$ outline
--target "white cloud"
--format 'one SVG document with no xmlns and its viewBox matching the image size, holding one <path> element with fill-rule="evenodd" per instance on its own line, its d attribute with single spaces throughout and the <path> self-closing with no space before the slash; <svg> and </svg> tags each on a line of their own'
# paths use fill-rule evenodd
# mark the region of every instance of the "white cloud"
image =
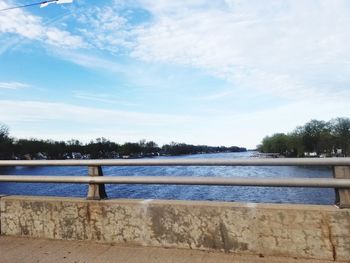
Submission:
<svg viewBox="0 0 350 263">
<path fill-rule="evenodd" d="M 69 33 L 70 32 L 59 30 L 61 29 L 51 27 L 47 29 L 45 33 L 46 37 L 46 42 L 52 45 L 61 47 L 62 46 L 68 48 L 77 48 L 86 46 L 80 36 L 74 36 Z"/>
<path fill-rule="evenodd" d="M 181 123 L 188 120 L 185 116 L 169 114 L 154 113 L 156 114 L 136 112 L 104 109 L 93 107 L 87 107 L 64 103 L 57 103 L 36 101 L 6 100 L 1 100 L 0 116 L 2 116 L 2 121 L 12 121 L 19 120 L 27 122 L 44 121 L 56 120 L 59 121 L 69 121 L 83 123 L 92 123 L 98 124 L 117 121 L 121 125 L 133 123 L 136 124 L 151 124 L 157 126 L 163 125 L 162 122 L 168 119 L 175 124 Z"/>
<path fill-rule="evenodd" d="M 114 96 L 109 93 L 110 94 L 95 93 L 87 92 L 80 90 L 73 91 L 73 96 L 78 99 L 90 101 L 94 101 L 99 102 L 104 104 L 108 104 L 122 106 L 130 106 L 134 107 L 139 105 L 138 104 L 129 102 L 125 100 L 122 100 L 118 97 Z"/>
<path fill-rule="evenodd" d="M 0 89 L 14 89 L 12 90 L 18 89 L 27 88 L 31 86 L 32 85 L 26 84 L 28 83 L 14 82 L 0 82 Z"/>
<path fill-rule="evenodd" d="M 146 1 L 140 1 L 147 10 L 153 14 L 153 23 L 137 29 L 136 45 L 132 52 L 134 57 L 148 61 L 157 61 L 194 66 L 206 70 L 210 73 L 230 81 L 235 85 L 250 90 L 261 90 L 268 93 L 293 99 L 300 99 L 310 96 L 329 95 L 341 89 L 343 93 L 350 85 L 349 73 L 350 47 L 350 33 L 348 29 L 349 21 L 350 3 L 344 0 L 332 1 L 302 1 L 304 0 L 262 2 L 258 0 L 217 2 L 214 4 L 209 1 L 191 1 L 179 4 L 166 1 Z M 350 93 L 346 91 L 346 96 L 350 99 Z"/>
<path fill-rule="evenodd" d="M 350 4 L 347 0 L 327 1 L 316 0 L 310 1 L 299 0 L 262 2 L 258 0 L 241 1 L 237 0 L 216 1 L 196 0 L 182 2 L 159 0 L 140 0 L 136 2 L 126 0 L 100 6 L 82 5 L 71 14 L 76 20 L 79 36 L 53 26 L 45 25 L 41 18 L 22 10 L 14 10 L 2 13 L 0 20 L 0 32 L 14 33 L 28 39 L 39 40 L 52 45 L 69 48 L 93 47 L 116 54 L 129 52 L 135 58 L 147 61 L 186 65 L 202 69 L 214 75 L 232 82 L 232 91 L 237 87 L 253 92 L 262 92 L 291 99 L 303 99 L 312 96 L 340 96 L 350 98 L 350 91 L 347 91 L 350 84 L 348 76 L 350 72 L 350 33 L 348 29 L 349 21 Z M 124 67 L 113 61 L 75 51 L 57 51 L 63 58 L 83 66 L 116 72 L 122 72 Z M 132 23 L 130 13 L 133 8 L 142 8 L 152 16 L 150 20 Z M 219 91 L 218 95 L 211 95 L 212 99 L 222 97 L 223 91 Z M 7 2 L 2 1 L 0 7 L 5 7 Z"/>
<path fill-rule="evenodd" d="M 73 35 L 69 32 L 46 24 L 40 17 L 33 15 L 26 11 L 22 9 L 13 9 L 1 13 L 0 18 L 0 33 L 7 33 L 14 34 L 25 39 L 36 40 L 40 41 L 44 43 L 53 45 L 65 48 L 80 48 L 88 46 L 80 36 Z M 9 7 L 8 1 L 0 1 L 0 9 L 4 8 Z M 56 21 L 55 19 L 50 22 Z"/>
<path fill-rule="evenodd" d="M 124 52 L 133 46 L 132 38 L 133 32 L 132 27 L 128 22 L 127 18 L 120 15 L 120 4 L 116 3 L 115 5 L 107 5 L 100 7 L 97 6 L 87 7 L 82 10 L 77 12 L 74 14 L 79 24 L 79 31 L 89 42 L 93 46 L 101 50 L 106 50 L 112 53 L 119 53 Z"/>
<path fill-rule="evenodd" d="M 237 0 L 217 1 L 196 0 L 181 2 L 158 0 L 139 0 L 138 2 L 128 1 L 115 1 L 114 5 L 107 5 L 100 7 L 87 7 L 75 14 L 80 26 L 80 32 L 91 45 L 103 50 L 118 54 L 130 52 L 132 57 L 146 61 L 186 65 L 202 69 L 213 75 L 227 80 L 237 87 L 254 92 L 263 92 L 291 99 L 301 99 L 313 96 L 341 95 L 350 98 L 350 92 L 343 91 L 350 85 L 350 79 L 346 77 L 350 72 L 350 49 L 347 44 L 350 40 L 350 34 L 347 27 L 350 22 L 349 15 L 350 5 L 346 0 L 330 1 L 271 1 L 264 3 L 258 0 L 241 1 Z M 141 7 L 151 15 L 151 19 L 137 23 L 131 23 L 131 18 L 125 10 Z M 217 98 L 221 97 L 222 91 L 219 91 Z"/>
<path fill-rule="evenodd" d="M 87 141 L 102 136 L 108 137 L 116 141 L 135 141 L 143 138 L 160 140 L 167 143 L 172 134 L 175 134 L 176 127 L 182 127 L 191 124 L 191 117 L 172 114 L 150 113 L 104 109 L 96 107 L 79 106 L 65 103 L 58 103 L 34 101 L 12 100 L 0 100 L 0 111 L 1 121 L 10 126 L 11 130 L 11 135 L 18 137 L 24 137 L 33 136 L 41 138 L 50 138 L 58 140 L 65 140 L 73 137 Z"/>
<path fill-rule="evenodd" d="M 215 87 L 197 97 L 205 106 L 194 103 L 193 110 L 184 115 L 156 114 L 85 107 L 68 104 L 31 101 L 1 101 L 0 114 L 1 120 L 8 123 L 16 136 L 34 136 L 58 139 L 75 137 L 88 139 L 101 136 L 106 136 L 119 141 L 143 139 L 153 139 L 160 143 L 166 143 L 171 140 L 199 144 L 256 146 L 264 135 L 280 132 L 287 132 L 313 118 L 328 120 L 334 117 L 349 116 L 350 82 L 350 32 L 347 27 L 350 23 L 350 2 L 343 0 L 317 0 L 263 1 L 257 0 L 195 1 L 139 0 L 136 4 L 126 0 L 126 5 L 145 9 L 153 17 L 145 22 L 131 21 L 121 11 L 120 6 L 89 7 L 74 14 L 80 36 L 65 30 L 45 24 L 42 19 L 22 10 L 3 13 L 0 17 L 0 33 L 11 33 L 30 40 L 38 40 L 55 46 L 74 48 L 69 50 L 55 49 L 52 53 L 61 58 L 85 67 L 115 73 L 117 79 L 121 74 L 132 87 L 154 86 L 171 89 L 187 98 L 191 97 L 196 82 L 176 82 L 176 78 L 193 79 L 191 66 L 228 81 L 223 90 Z M 98 51 L 90 55 L 75 48 L 92 47 L 122 56 L 129 51 L 133 58 L 152 63 L 116 61 L 124 56 L 100 57 Z M 175 72 L 170 79 L 162 66 L 167 64 L 186 65 L 190 73 L 182 76 Z M 81 99 L 112 103 L 114 99 L 106 96 L 93 96 L 87 93 L 78 93 L 74 95 Z M 273 105 L 255 107 L 257 102 L 253 96 L 264 94 Z M 233 93 L 236 99 L 218 108 L 212 101 L 231 98 Z M 252 105 L 252 110 L 233 108 L 235 101 Z M 22 88 L 11 83 L 0 83 L 0 88 Z M 61 126 L 57 131 L 51 127 L 45 128 L 46 123 Z M 156 111 L 167 111 L 167 108 L 156 108 Z M 0 2 L 0 8 L 6 6 L 5 2 Z M 274 101 L 277 96 L 285 99 Z M 268 110 L 255 110 L 264 108 Z"/>
<path fill-rule="evenodd" d="M 333 100 L 325 101 L 316 100 L 310 103 L 303 101 L 251 113 L 231 112 L 199 114 L 166 114 L 113 110 L 109 110 L 96 107 L 79 106 L 65 103 L 58 103 L 34 101 L 12 100 L 0 100 L 0 111 L 1 121 L 10 126 L 12 135 L 18 137 L 34 136 L 40 138 L 49 138 L 59 140 L 65 140 L 73 137 L 85 141 L 103 136 L 119 142 L 132 141 L 143 139 L 154 140 L 161 144 L 173 141 L 197 144 L 218 145 L 235 145 L 253 148 L 260 143 L 263 137 L 278 132 L 291 132 L 297 125 L 302 125 L 311 119 L 321 119 L 328 120 L 335 117 L 344 116 L 349 117 L 350 107 L 347 101 L 341 101 L 335 104 Z"/>
<path fill-rule="evenodd" d="M 61 50 L 57 49 L 59 50 L 52 50 L 51 53 L 61 59 L 63 59 L 84 67 L 99 70 L 101 70 L 114 73 L 118 73 L 125 72 L 123 65 L 117 62 L 110 58 L 109 59 L 94 55 L 95 54 L 88 54 L 83 52 L 67 50 Z"/>
<path fill-rule="evenodd" d="M 349 84 L 350 61 L 350 33 L 348 29 L 349 21 L 350 3 L 345 0 L 329 1 L 316 0 L 312 1 L 295 0 L 262 2 L 258 0 L 241 1 L 237 0 L 217 1 L 195 0 L 182 2 L 159 0 L 140 0 L 136 2 L 127 1 L 115 1 L 113 5 L 93 6 L 82 7 L 72 14 L 78 22 L 78 30 L 90 46 L 116 54 L 124 54 L 130 52 L 131 56 L 144 61 L 186 65 L 204 70 L 210 74 L 230 81 L 233 93 L 237 87 L 252 92 L 260 92 L 293 100 L 297 100 L 314 97 L 340 96 L 350 98 Z M 123 67 L 112 61 L 74 51 L 64 53 L 64 58 L 85 67 L 101 69 L 120 73 Z M 54 34 L 47 41 L 53 43 L 57 40 L 66 39 L 60 42 L 66 45 L 79 46 L 79 38 L 69 37 L 64 33 Z M 130 13 L 133 8 L 142 8 L 152 16 L 148 21 L 133 22 Z M 223 90 L 211 95 L 211 99 L 222 98 Z"/>
</svg>

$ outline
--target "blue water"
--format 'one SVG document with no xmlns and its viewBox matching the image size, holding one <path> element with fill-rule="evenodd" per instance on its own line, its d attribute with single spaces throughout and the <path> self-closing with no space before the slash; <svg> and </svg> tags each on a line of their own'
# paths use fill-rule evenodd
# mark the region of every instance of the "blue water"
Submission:
<svg viewBox="0 0 350 263">
<path fill-rule="evenodd" d="M 335 199 L 334 189 L 292 188 L 250 187 L 218 186 L 194 186 L 150 185 L 106 185 L 107 197 L 114 198 L 162 199 L 195 200 L 207 200 L 230 201 L 283 203 L 333 204 Z M 315 178 L 331 178 L 332 175 L 330 167 L 272 167 L 268 166 L 236 167 L 205 167 L 103 167 L 104 176 L 122 175 L 123 176 L 188 176 L 203 177 L 207 176 L 222 177 L 282 177 Z M 34 184 L 12 183 L 0 183 L 0 194 L 7 195 L 34 195 L 57 196 L 85 197 L 87 192 L 87 185 L 63 184 Z M 87 175 L 87 167 L 18 167 L 14 168 L 0 168 L 0 174 L 15 175 Z M 175 157 L 157 157 L 161 158 L 251 158 L 252 152 L 244 153 L 231 153 L 205 154 Z"/>
</svg>

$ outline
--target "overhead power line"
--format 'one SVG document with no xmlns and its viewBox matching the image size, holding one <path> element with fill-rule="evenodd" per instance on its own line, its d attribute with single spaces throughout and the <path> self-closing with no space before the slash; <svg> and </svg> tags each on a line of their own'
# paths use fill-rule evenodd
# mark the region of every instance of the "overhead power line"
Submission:
<svg viewBox="0 0 350 263">
<path fill-rule="evenodd" d="M 33 6 L 40 5 L 40 7 L 44 7 L 52 3 L 62 4 L 67 3 L 71 3 L 74 1 L 72 0 L 45 0 L 47 1 L 43 1 L 29 4 L 17 6 L 10 7 L 2 9 L 0 9 L 0 13 L 2 11 L 6 11 L 14 9 L 24 8 Z"/>
<path fill-rule="evenodd" d="M 58 0 L 46 0 L 48 1 L 43 1 L 29 4 L 18 6 L 11 7 L 3 9 L 0 10 L 1 11 L 5 11 L 9 10 L 22 8 L 38 5 L 46 4 L 51 2 L 55 2 Z"/>
</svg>

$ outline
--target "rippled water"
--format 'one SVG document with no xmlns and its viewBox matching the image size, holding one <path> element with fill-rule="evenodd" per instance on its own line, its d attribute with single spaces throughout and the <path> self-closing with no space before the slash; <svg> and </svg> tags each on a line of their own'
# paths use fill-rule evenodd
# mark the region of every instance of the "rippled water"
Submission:
<svg viewBox="0 0 350 263">
<path fill-rule="evenodd" d="M 107 194 L 111 198 L 167 199 L 194 200 L 210 200 L 231 201 L 285 203 L 333 204 L 335 198 L 334 189 L 292 188 L 246 187 L 218 186 L 188 186 L 144 185 L 106 185 Z M 268 166 L 236 167 L 205 167 L 103 167 L 104 175 L 109 176 L 115 175 L 138 176 L 194 176 L 199 177 L 204 176 L 227 177 L 284 177 L 329 178 L 332 176 L 330 167 L 272 167 Z M 59 184 L 33 184 L 11 183 L 0 183 L 0 194 L 63 196 L 86 197 L 87 185 Z M 15 168 L 0 168 L 0 174 L 17 175 L 87 175 L 87 167 L 17 167 Z M 162 158 L 251 158 L 252 152 L 244 153 L 228 153 L 195 155 L 176 157 L 158 157 Z"/>
</svg>

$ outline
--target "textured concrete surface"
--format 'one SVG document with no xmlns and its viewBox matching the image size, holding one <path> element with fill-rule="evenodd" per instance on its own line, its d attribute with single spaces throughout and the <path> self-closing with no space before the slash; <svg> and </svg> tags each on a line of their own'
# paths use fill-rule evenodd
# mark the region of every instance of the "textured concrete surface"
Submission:
<svg viewBox="0 0 350 263">
<path fill-rule="evenodd" d="M 177 263 L 191 262 L 192 263 L 227 263 L 231 262 L 240 263 L 275 263 L 279 262 L 288 263 L 331 263 L 331 261 L 299 259 L 280 257 L 266 257 L 247 255 L 227 254 L 220 252 L 208 252 L 195 250 L 181 249 L 169 249 L 149 247 L 137 247 L 115 246 L 84 241 L 64 241 L 36 239 L 0 236 L 0 262 L 5 263 L 20 263 L 24 262 L 29 263 L 51 262 L 64 263 L 80 263 L 117 262 L 130 263 L 143 262 L 166 263 L 170 262 Z"/>
<path fill-rule="evenodd" d="M 35 237 L 65 240 L 91 240 L 113 244 L 121 244 L 176 248 L 185 248 L 267 256 L 278 256 L 342 261 L 350 259 L 350 210 L 327 206 L 272 204 L 250 204 L 215 202 L 169 201 L 137 200 L 114 200 L 92 201 L 75 198 L 61 198 L 8 196 L 0 198 L 1 206 L 1 231 L 3 235 Z"/>
</svg>

